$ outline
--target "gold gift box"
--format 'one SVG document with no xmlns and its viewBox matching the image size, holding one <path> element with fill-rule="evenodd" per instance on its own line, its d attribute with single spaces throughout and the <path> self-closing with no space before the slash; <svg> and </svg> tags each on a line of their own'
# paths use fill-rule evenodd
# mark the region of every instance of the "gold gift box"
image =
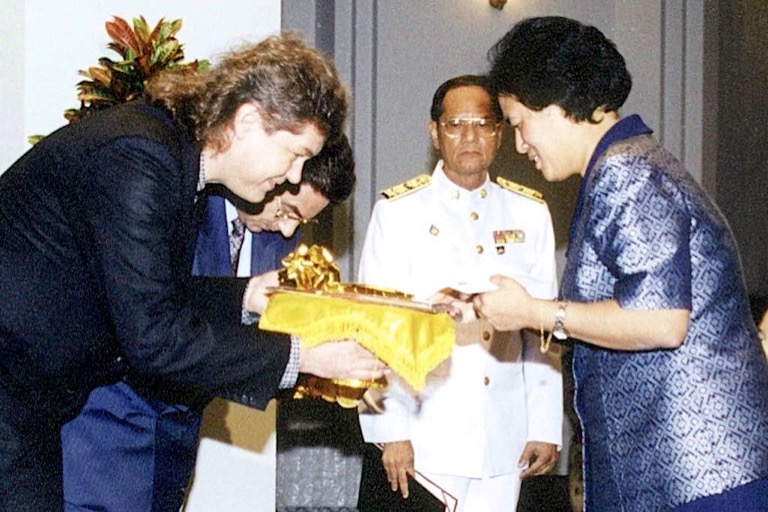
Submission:
<svg viewBox="0 0 768 512">
<path fill-rule="evenodd" d="M 455 338 L 454 322 L 447 313 L 436 311 L 430 304 L 413 301 L 409 295 L 397 291 L 338 281 L 338 270 L 329 251 L 319 246 L 306 247 L 302 245 L 283 260 L 284 269 L 281 273 L 281 286 L 274 290 L 259 324 L 261 329 L 292 334 L 300 338 L 303 347 L 310 348 L 331 340 L 355 340 L 378 357 L 417 391 L 425 386 L 426 375 L 451 354 Z M 346 407 L 355 407 L 368 387 L 385 387 L 386 381 L 329 380 L 303 374 L 296 387 L 296 396 L 319 397 Z"/>
</svg>

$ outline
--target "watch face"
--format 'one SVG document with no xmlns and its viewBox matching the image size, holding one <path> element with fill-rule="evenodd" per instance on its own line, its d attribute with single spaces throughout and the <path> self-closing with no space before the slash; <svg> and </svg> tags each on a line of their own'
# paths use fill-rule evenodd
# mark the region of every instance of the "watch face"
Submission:
<svg viewBox="0 0 768 512">
<path fill-rule="evenodd" d="M 557 330 L 552 332 L 553 336 L 559 340 L 565 340 L 568 338 L 568 334 L 563 330 Z"/>
</svg>

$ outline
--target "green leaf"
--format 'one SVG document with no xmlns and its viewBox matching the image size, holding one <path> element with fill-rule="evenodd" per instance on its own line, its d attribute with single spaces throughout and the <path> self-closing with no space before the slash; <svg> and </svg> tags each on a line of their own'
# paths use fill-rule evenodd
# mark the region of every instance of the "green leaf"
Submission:
<svg viewBox="0 0 768 512">
<path fill-rule="evenodd" d="M 168 34 L 168 37 L 173 37 L 181 30 L 182 26 L 182 20 L 180 19 L 176 19 L 169 23 L 168 23 L 170 31 Z"/>
<path fill-rule="evenodd" d="M 161 18 L 156 25 L 149 36 L 148 41 L 153 47 L 158 41 L 163 41 L 166 37 L 166 25 L 165 18 Z"/>
<path fill-rule="evenodd" d="M 137 34 L 144 36 L 149 34 L 149 28 L 146 20 L 142 15 L 137 18 L 133 18 L 133 22 L 134 30 Z"/>
<path fill-rule="evenodd" d="M 140 45 L 136 52 L 138 55 L 142 55 L 149 51 L 152 46 L 151 41 L 151 37 L 148 25 L 145 18 L 142 16 L 133 19 L 134 30 L 138 41 L 139 41 Z"/>
<path fill-rule="evenodd" d="M 175 40 L 169 40 L 160 44 L 155 50 L 152 56 L 152 64 L 154 68 L 157 63 L 163 68 L 171 63 L 176 61 L 179 56 L 183 59 L 183 51 L 182 51 L 179 43 Z"/>
</svg>

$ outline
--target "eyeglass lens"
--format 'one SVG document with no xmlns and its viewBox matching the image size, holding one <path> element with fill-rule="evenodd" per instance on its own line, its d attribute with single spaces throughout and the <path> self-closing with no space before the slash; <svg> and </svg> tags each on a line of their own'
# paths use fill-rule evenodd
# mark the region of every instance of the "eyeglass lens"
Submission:
<svg viewBox="0 0 768 512">
<path fill-rule="evenodd" d="M 277 200 L 277 208 L 275 213 L 275 217 L 286 220 L 290 220 L 298 222 L 301 224 L 306 224 L 315 222 L 315 219 L 306 219 L 297 213 L 283 211 L 283 207 L 282 202 L 280 197 L 278 195 Z"/>
<path fill-rule="evenodd" d="M 498 123 L 491 119 L 481 118 L 453 118 L 441 123 L 446 134 L 450 136 L 460 136 L 463 132 L 465 128 L 470 127 L 475 129 L 480 136 L 489 137 L 496 134 Z"/>
</svg>

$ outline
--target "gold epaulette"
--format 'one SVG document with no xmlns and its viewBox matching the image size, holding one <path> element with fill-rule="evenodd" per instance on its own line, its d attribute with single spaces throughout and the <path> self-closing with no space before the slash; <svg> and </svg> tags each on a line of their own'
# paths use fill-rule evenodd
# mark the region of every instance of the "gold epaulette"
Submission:
<svg viewBox="0 0 768 512">
<path fill-rule="evenodd" d="M 430 184 L 431 180 L 431 176 L 427 174 L 421 174 L 404 182 L 381 191 L 382 195 L 389 200 L 392 200 L 406 195 L 421 189 Z"/>
<path fill-rule="evenodd" d="M 522 195 L 541 203 L 545 203 L 542 193 L 536 190 L 519 184 L 501 177 L 497 177 L 496 180 L 501 187 L 512 192 Z"/>
</svg>

